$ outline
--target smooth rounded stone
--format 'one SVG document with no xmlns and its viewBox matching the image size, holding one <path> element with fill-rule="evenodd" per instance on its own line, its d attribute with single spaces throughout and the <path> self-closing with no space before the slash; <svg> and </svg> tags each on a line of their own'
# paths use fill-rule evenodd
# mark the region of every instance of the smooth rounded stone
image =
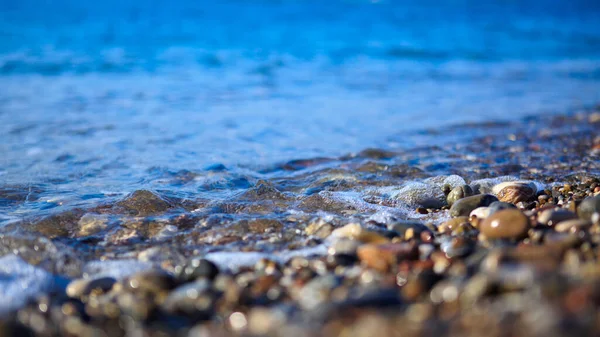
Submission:
<svg viewBox="0 0 600 337">
<path fill-rule="evenodd" d="M 170 203 L 162 199 L 159 195 L 147 190 L 137 190 L 124 199 L 117 203 L 117 205 L 123 208 L 130 213 L 139 216 L 146 216 L 153 215 L 165 212 L 173 206 Z"/>
<path fill-rule="evenodd" d="M 600 213 L 600 195 L 598 195 L 593 197 L 589 197 L 583 200 L 580 204 L 577 210 L 578 216 L 582 219 L 591 221 L 594 213 Z"/>
<path fill-rule="evenodd" d="M 80 218 L 78 222 L 79 230 L 77 234 L 78 237 L 93 235 L 107 228 L 108 226 L 108 215 L 87 213 Z"/>
<path fill-rule="evenodd" d="M 466 197 L 455 202 L 450 209 L 450 215 L 453 217 L 465 216 L 469 216 L 472 211 L 477 208 L 480 207 L 488 206 L 492 203 L 499 200 L 496 197 L 490 194 L 482 194 Z"/>
<path fill-rule="evenodd" d="M 331 255 L 340 254 L 355 255 L 358 248 L 361 244 L 358 240 L 344 239 L 336 240 L 329 248 L 327 252 Z"/>
<path fill-rule="evenodd" d="M 332 232 L 330 237 L 334 239 L 344 238 L 349 239 L 357 240 L 366 243 L 380 243 L 389 242 L 389 239 L 377 233 L 373 232 L 367 230 L 357 223 L 351 223 L 336 229 Z"/>
<path fill-rule="evenodd" d="M 182 267 L 178 267 L 176 270 L 178 278 L 183 281 L 186 282 L 200 278 L 205 278 L 210 280 L 214 280 L 219 273 L 219 269 L 216 264 L 208 260 L 201 258 L 200 259 L 196 258 L 191 260 Z"/>
<path fill-rule="evenodd" d="M 445 198 L 443 192 L 435 185 L 415 181 L 404 184 L 391 198 L 404 202 L 408 207 L 417 207 L 432 208 L 436 209 L 445 206 Z"/>
<path fill-rule="evenodd" d="M 330 274 L 322 276 L 317 276 L 307 283 L 298 293 L 296 299 L 301 308 L 308 310 L 312 310 L 316 309 L 321 305 L 329 301 L 330 295 L 333 290 L 341 284 L 342 280 L 340 277 Z"/>
<path fill-rule="evenodd" d="M 321 238 L 325 238 L 329 236 L 333 231 L 333 225 L 327 222 L 321 218 L 310 222 L 308 226 L 306 227 L 305 231 L 307 235 L 314 235 Z"/>
<path fill-rule="evenodd" d="M 479 228 L 482 234 L 488 239 L 520 239 L 526 237 L 530 226 L 529 220 L 521 211 L 514 209 L 507 209 L 495 213 L 487 218 L 481 223 Z"/>
<path fill-rule="evenodd" d="M 404 221 L 395 221 L 387 225 L 388 230 L 396 232 L 399 236 L 404 237 L 406 231 L 410 229 L 414 231 L 415 234 L 419 234 L 423 232 L 430 231 L 429 228 L 422 223 L 418 221 L 413 221 L 408 220 Z"/>
<path fill-rule="evenodd" d="M 450 219 L 439 226 L 438 230 L 443 233 L 451 231 L 457 228 L 462 224 L 469 224 L 469 217 L 465 216 L 458 216 L 460 217 L 452 218 Z"/>
<path fill-rule="evenodd" d="M 536 197 L 537 188 L 535 184 L 531 182 L 519 181 L 513 181 L 511 182 L 506 182 L 498 184 L 493 187 L 492 192 L 498 197 L 499 201 L 515 204 L 519 202 L 526 202 Z"/>
<path fill-rule="evenodd" d="M 175 278 L 165 271 L 155 269 L 137 273 L 129 277 L 124 280 L 124 285 L 126 289 L 137 290 L 156 293 L 165 290 L 169 290 L 176 286 Z"/>
<path fill-rule="evenodd" d="M 478 219 L 483 219 L 487 218 L 490 214 L 490 210 L 489 207 L 479 207 L 475 209 L 469 214 L 470 219 L 474 217 Z"/>
<path fill-rule="evenodd" d="M 565 209 L 556 208 L 554 209 L 549 209 L 542 211 L 539 215 L 537 219 L 538 223 L 545 225 L 552 226 L 564 221 L 568 220 L 577 219 L 577 215 L 574 213 Z"/>
<path fill-rule="evenodd" d="M 115 278 L 109 277 L 99 277 L 101 278 L 89 279 L 80 279 L 74 280 L 70 282 L 66 289 L 66 293 L 68 297 L 75 298 L 79 298 L 90 294 L 95 291 L 106 292 L 110 290 L 116 282 Z"/>
<path fill-rule="evenodd" d="M 500 176 L 502 177 L 490 178 L 486 178 L 473 181 L 469 184 L 473 190 L 475 194 L 488 194 L 493 193 L 492 190 L 494 186 L 504 182 L 517 181 L 518 179 L 517 177 L 509 176 Z"/>
<path fill-rule="evenodd" d="M 206 297 L 211 291 L 211 285 L 209 281 L 205 279 L 201 279 L 193 282 L 182 285 L 172 290 L 165 300 L 160 306 L 168 312 L 189 314 L 198 311 L 201 307 Z M 211 302 L 209 297 L 207 302 Z"/>
<path fill-rule="evenodd" d="M 446 199 L 449 206 L 452 206 L 456 201 L 466 197 L 474 195 L 473 191 L 470 186 L 465 184 L 465 185 L 458 186 L 453 188 L 448 195 Z"/>
<path fill-rule="evenodd" d="M 489 208 L 489 215 L 493 214 L 501 210 L 508 209 L 516 209 L 517 207 L 513 204 L 505 202 L 497 201 L 492 203 L 488 206 Z"/>
<path fill-rule="evenodd" d="M 473 241 L 462 237 L 446 237 L 441 241 L 440 248 L 446 255 L 449 258 L 459 257 L 463 257 L 469 254 L 473 251 L 475 244 Z"/>
<path fill-rule="evenodd" d="M 360 246 L 357 251 L 357 255 L 360 261 L 366 266 L 382 272 L 385 272 L 389 270 L 401 260 L 408 259 L 417 259 L 419 254 L 417 245 L 405 242 L 400 243 L 376 244 L 368 244 Z"/>
<path fill-rule="evenodd" d="M 592 222 L 587 220 L 579 219 L 570 219 L 572 220 L 568 220 L 562 221 L 554 226 L 555 231 L 560 232 L 567 232 L 571 231 L 584 230 L 589 228 L 592 226 Z"/>
</svg>

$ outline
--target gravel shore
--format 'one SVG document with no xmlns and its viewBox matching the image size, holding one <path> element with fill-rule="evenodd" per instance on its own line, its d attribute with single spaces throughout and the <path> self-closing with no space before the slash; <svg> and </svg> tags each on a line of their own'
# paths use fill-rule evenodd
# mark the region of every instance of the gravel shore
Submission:
<svg viewBox="0 0 600 337">
<path fill-rule="evenodd" d="M 575 114 L 550 117 L 534 117 L 512 123 L 492 123 L 465 125 L 419 133 L 423 146 L 405 150 L 369 149 L 337 158 L 316 158 L 292 161 L 247 174 L 216 166 L 204 172 L 164 172 L 165 190 L 139 190 L 99 205 L 22 218 L 0 229 L 0 336 L 121 336 L 437 336 L 600 336 L 600 108 Z M 36 195 L 31 189 L 26 193 L 18 186 L 0 186 L 0 199 L 7 203 L 22 204 Z M 198 183 L 200 192 L 223 193 L 222 197 L 183 196 L 173 192 L 172 187 Z M 461 137 L 466 128 L 474 138 Z M 443 132 L 443 145 L 434 141 Z"/>
</svg>

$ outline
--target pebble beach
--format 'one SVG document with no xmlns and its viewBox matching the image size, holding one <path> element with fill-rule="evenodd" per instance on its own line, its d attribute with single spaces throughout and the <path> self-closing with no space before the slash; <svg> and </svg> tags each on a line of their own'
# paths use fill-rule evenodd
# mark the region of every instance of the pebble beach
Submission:
<svg viewBox="0 0 600 337">
<path fill-rule="evenodd" d="M 336 158 L 318 158 L 285 162 L 275 169 L 286 172 L 285 177 L 254 179 L 229 173 L 223 166 L 200 173 L 180 172 L 163 177 L 183 184 L 209 177 L 213 185 L 247 184 L 234 196 L 223 200 L 177 199 L 162 191 L 139 190 L 95 207 L 77 208 L 40 218 L 33 217 L 5 225 L 0 236 L 2 301 L 1 335 L 138 336 L 353 336 L 526 335 L 535 336 L 596 335 L 600 329 L 598 254 L 600 235 L 600 110 L 592 109 L 568 115 L 530 118 L 514 123 L 464 124 L 444 132 L 458 132 L 467 127 L 484 135 L 470 140 L 396 152 L 373 148 Z M 17 189 L 3 188 L 1 197 L 16 204 L 25 201 Z"/>
</svg>

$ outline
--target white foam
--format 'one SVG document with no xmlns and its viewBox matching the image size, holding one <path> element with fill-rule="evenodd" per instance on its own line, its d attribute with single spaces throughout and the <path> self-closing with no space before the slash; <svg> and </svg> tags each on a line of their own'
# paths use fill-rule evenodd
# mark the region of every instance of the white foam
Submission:
<svg viewBox="0 0 600 337">
<path fill-rule="evenodd" d="M 31 265 L 14 255 L 7 255 L 0 258 L 0 316 L 19 308 L 26 304 L 29 300 L 49 291 L 55 286 L 55 281 L 54 276 L 44 270 Z"/>
<path fill-rule="evenodd" d="M 274 261 L 278 263 L 283 264 L 290 260 L 291 258 L 300 256 L 323 255 L 327 254 L 327 246 L 322 244 L 312 247 L 308 247 L 297 250 L 286 250 L 272 253 L 254 252 L 236 252 L 226 251 L 209 253 L 205 255 L 206 259 L 216 264 L 221 268 L 235 271 L 241 268 L 254 266 L 259 261 L 262 259 L 266 259 Z"/>
<path fill-rule="evenodd" d="M 153 264 L 137 260 L 129 259 L 127 260 L 91 261 L 86 264 L 83 269 L 84 277 L 112 277 L 116 279 L 121 279 L 141 271 L 149 270 L 153 268 Z"/>
</svg>

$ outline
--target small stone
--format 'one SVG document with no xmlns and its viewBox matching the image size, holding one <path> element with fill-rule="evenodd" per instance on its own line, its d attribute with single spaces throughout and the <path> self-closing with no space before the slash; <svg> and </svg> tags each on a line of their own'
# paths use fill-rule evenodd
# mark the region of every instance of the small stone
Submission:
<svg viewBox="0 0 600 337">
<path fill-rule="evenodd" d="M 153 192 L 146 190 L 137 190 L 121 201 L 116 204 L 130 213 L 139 216 L 146 216 L 158 214 L 166 211 L 173 206 L 169 203 Z"/>
<path fill-rule="evenodd" d="M 482 194 L 466 197 L 455 202 L 450 209 L 450 214 L 452 217 L 467 216 L 475 209 L 479 207 L 488 206 L 493 202 L 498 201 L 496 197 L 490 194 Z"/>
<path fill-rule="evenodd" d="M 592 222 L 587 220 L 579 219 L 570 219 L 572 220 L 568 220 L 562 221 L 554 226 L 554 229 L 558 232 L 571 232 L 579 230 L 584 230 L 589 228 L 592 226 Z"/>
<path fill-rule="evenodd" d="M 79 231 L 77 234 L 78 237 L 93 235 L 107 228 L 108 226 L 108 215 L 102 215 L 96 214 L 86 213 L 79 219 L 78 223 L 79 227 Z"/>
<path fill-rule="evenodd" d="M 176 283 L 173 277 L 169 274 L 161 270 L 149 270 L 137 273 L 125 279 L 125 288 L 133 290 L 139 290 L 147 292 L 156 293 L 165 290 L 169 290 L 175 287 Z"/>
<path fill-rule="evenodd" d="M 396 221 L 388 224 L 387 229 L 393 231 L 399 234 L 399 236 L 404 237 L 406 230 L 412 229 L 416 235 L 429 230 L 429 228 L 422 223 L 417 221 L 411 221 L 407 220 L 405 221 Z"/>
<path fill-rule="evenodd" d="M 591 221 L 593 213 L 600 213 L 600 196 L 595 196 L 593 197 L 589 197 L 583 200 L 580 204 L 577 211 L 578 216 L 582 219 Z"/>
<path fill-rule="evenodd" d="M 360 246 L 357 251 L 358 257 L 363 264 L 378 271 L 385 272 L 389 270 L 401 260 L 406 259 L 414 259 L 418 258 L 418 249 L 416 245 L 408 243 L 391 243 L 387 244 L 369 244 Z"/>
<path fill-rule="evenodd" d="M 359 224 L 354 223 L 349 224 L 334 230 L 331 235 L 332 237 L 337 238 L 346 238 L 360 241 L 364 243 L 382 243 L 389 242 L 389 239 L 381 235 L 374 232 L 369 231 L 365 229 Z"/>
<path fill-rule="evenodd" d="M 549 226 L 553 226 L 563 221 L 577 219 L 577 215 L 574 213 L 565 209 L 556 208 L 558 209 L 548 209 L 541 212 L 537 219 L 537 221 L 541 224 Z"/>
<path fill-rule="evenodd" d="M 513 181 L 515 182 L 507 182 L 499 184 L 493 187 L 492 191 L 497 196 L 500 201 L 515 204 L 519 202 L 525 202 L 530 200 L 535 197 L 537 190 L 535 184 L 527 182 Z"/>
<path fill-rule="evenodd" d="M 80 279 L 74 280 L 70 282 L 66 289 L 66 293 L 68 297 L 75 298 L 79 298 L 83 296 L 89 295 L 92 291 L 98 291 L 105 292 L 111 289 L 116 282 L 115 278 L 109 277 L 102 277 L 94 279 Z"/>
<path fill-rule="evenodd" d="M 521 239 L 527 236 L 527 233 L 530 226 L 529 220 L 521 211 L 514 209 L 507 209 L 495 213 L 484 220 L 480 225 L 480 232 L 488 239 Z"/>
<path fill-rule="evenodd" d="M 489 206 L 489 215 L 493 214 L 501 210 L 508 209 L 514 209 L 518 208 L 513 204 L 499 201 L 498 201 L 491 203 Z"/>
<path fill-rule="evenodd" d="M 462 224 L 469 224 L 469 218 L 466 216 L 458 216 L 460 217 L 453 218 L 445 222 L 438 228 L 439 232 L 443 233 L 447 232 L 452 231 L 457 228 Z"/>
<path fill-rule="evenodd" d="M 219 273 L 219 268 L 212 262 L 208 260 L 201 258 L 197 258 L 189 261 L 186 265 L 182 267 L 177 269 L 177 275 L 179 279 L 185 282 L 191 281 L 200 278 L 206 278 L 210 280 L 214 280 Z"/>
<path fill-rule="evenodd" d="M 489 207 L 479 207 L 475 209 L 469 214 L 469 218 L 471 218 L 484 219 L 488 217 L 490 213 L 490 211 Z"/>
<path fill-rule="evenodd" d="M 447 202 L 449 206 L 452 206 L 456 201 L 465 197 L 472 196 L 473 192 L 472 188 L 468 185 L 463 185 L 455 187 L 451 190 L 447 197 Z"/>
</svg>

